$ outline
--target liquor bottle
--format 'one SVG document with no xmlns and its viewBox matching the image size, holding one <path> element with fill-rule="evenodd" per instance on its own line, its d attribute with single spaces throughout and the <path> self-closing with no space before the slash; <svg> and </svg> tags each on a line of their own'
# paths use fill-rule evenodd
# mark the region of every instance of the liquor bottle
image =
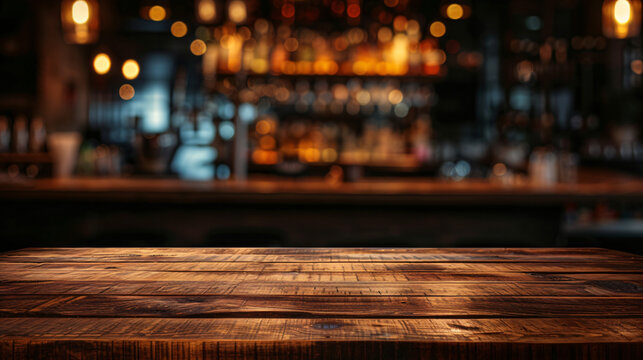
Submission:
<svg viewBox="0 0 643 360">
<path fill-rule="evenodd" d="M 0 153 L 6 153 L 10 151 L 11 132 L 9 126 L 9 119 L 5 116 L 0 116 Z"/>
<path fill-rule="evenodd" d="M 34 117 L 31 121 L 29 135 L 29 150 L 32 152 L 43 152 L 46 139 L 46 132 L 43 120 L 39 117 Z"/>
<path fill-rule="evenodd" d="M 13 151 L 17 153 L 22 153 L 27 152 L 28 148 L 29 139 L 29 135 L 27 127 L 27 119 L 25 115 L 20 115 L 15 118 L 13 126 L 13 137 L 12 139 Z"/>
</svg>

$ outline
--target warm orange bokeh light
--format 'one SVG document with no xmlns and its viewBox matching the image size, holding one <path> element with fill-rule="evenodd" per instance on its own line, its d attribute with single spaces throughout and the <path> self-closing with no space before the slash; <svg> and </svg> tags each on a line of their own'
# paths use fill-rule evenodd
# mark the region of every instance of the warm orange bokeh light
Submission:
<svg viewBox="0 0 643 360">
<path fill-rule="evenodd" d="M 228 8 L 228 16 L 231 21 L 235 23 L 241 23 L 245 21 L 247 16 L 247 11 L 245 2 L 240 0 L 234 0 L 229 3 Z"/>
<path fill-rule="evenodd" d="M 631 21 L 632 15 L 632 11 L 631 6 L 628 0 L 617 0 L 614 6 L 614 17 L 615 21 L 619 24 L 626 24 Z"/>
<path fill-rule="evenodd" d="M 446 10 L 446 14 L 448 18 L 454 20 L 461 19 L 464 15 L 464 11 L 463 7 L 459 4 L 454 3 L 449 5 Z"/>
<path fill-rule="evenodd" d="M 642 7 L 641 0 L 604 0 L 602 8 L 602 22 L 603 32 L 606 37 L 613 38 L 622 39 L 635 37 L 639 35 L 641 27 L 641 9 Z"/>
<path fill-rule="evenodd" d="M 434 21 L 430 26 L 429 30 L 431 35 L 437 38 L 444 36 L 446 32 L 446 27 L 443 22 L 438 21 Z"/>
<path fill-rule="evenodd" d="M 79 25 L 85 24 L 89 21 L 90 13 L 89 6 L 87 2 L 83 0 L 78 0 L 73 3 L 72 8 L 72 18 L 74 22 Z"/>
<path fill-rule="evenodd" d="M 108 73 L 111 67 L 111 62 L 110 58 L 107 54 L 103 53 L 100 53 L 96 55 L 94 59 L 93 64 L 94 69 L 97 74 L 102 75 Z"/>
<path fill-rule="evenodd" d="M 119 94 L 120 98 L 127 101 L 127 100 L 131 100 L 134 96 L 135 95 L 135 91 L 133 87 L 129 84 L 123 84 L 119 89 Z"/>
<path fill-rule="evenodd" d="M 633 72 L 638 75 L 642 75 L 643 73 L 643 61 L 639 59 L 635 60 L 633 60 L 630 65 L 632 72 Z"/>
<path fill-rule="evenodd" d="M 197 4 L 197 17 L 199 21 L 205 23 L 209 23 L 213 22 L 216 18 L 216 4 L 214 0 L 199 0 Z"/>
<path fill-rule="evenodd" d="M 190 50 L 193 55 L 200 56 L 206 53 L 207 49 L 207 46 L 204 41 L 203 41 L 199 39 L 195 39 L 190 45 Z"/>
<path fill-rule="evenodd" d="M 159 5 L 156 5 L 149 8 L 148 16 L 150 20 L 157 21 L 161 21 L 165 19 L 167 14 L 165 8 Z"/>
<path fill-rule="evenodd" d="M 122 73 L 125 78 L 129 80 L 132 80 L 138 77 L 140 70 L 140 68 L 138 62 L 132 59 L 127 59 L 123 64 L 122 69 Z"/>
<path fill-rule="evenodd" d="M 177 21 L 173 23 L 171 27 L 171 31 L 172 35 L 178 38 L 184 37 L 187 33 L 188 29 L 186 24 L 181 21 Z"/>
</svg>

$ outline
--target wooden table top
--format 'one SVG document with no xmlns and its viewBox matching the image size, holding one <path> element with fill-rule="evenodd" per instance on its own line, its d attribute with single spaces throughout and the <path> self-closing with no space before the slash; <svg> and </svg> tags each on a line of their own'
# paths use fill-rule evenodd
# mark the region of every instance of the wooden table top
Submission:
<svg viewBox="0 0 643 360">
<path fill-rule="evenodd" d="M 0 254 L 0 359 L 46 358 L 99 359 L 486 359 L 643 359 L 643 256 L 592 248 L 518 249 L 399 249 L 292 248 L 34 248 Z"/>
</svg>

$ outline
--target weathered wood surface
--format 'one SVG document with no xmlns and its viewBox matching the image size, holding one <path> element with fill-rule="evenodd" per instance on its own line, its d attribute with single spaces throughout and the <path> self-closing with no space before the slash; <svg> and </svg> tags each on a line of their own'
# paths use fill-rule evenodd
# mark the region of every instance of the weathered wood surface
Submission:
<svg viewBox="0 0 643 360">
<path fill-rule="evenodd" d="M 0 359 L 62 358 L 69 359 L 475 359 L 643 359 L 643 257 L 600 249 L 316 249 L 108 248 L 56 249 L 27 249 L 0 254 Z"/>
</svg>

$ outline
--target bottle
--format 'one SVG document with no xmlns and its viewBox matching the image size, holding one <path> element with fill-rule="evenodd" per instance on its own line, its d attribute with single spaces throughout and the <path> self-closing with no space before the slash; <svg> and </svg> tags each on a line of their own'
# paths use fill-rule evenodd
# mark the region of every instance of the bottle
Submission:
<svg viewBox="0 0 643 360">
<path fill-rule="evenodd" d="M 10 150 L 11 133 L 9 127 L 9 119 L 5 116 L 0 116 L 0 153 L 8 153 Z"/>
<path fill-rule="evenodd" d="M 29 139 L 29 150 L 32 152 L 43 152 L 46 139 L 46 132 L 43 120 L 39 117 L 34 117 L 31 122 L 30 126 Z"/>
<path fill-rule="evenodd" d="M 27 125 L 27 119 L 25 115 L 20 115 L 15 118 L 13 126 L 13 137 L 12 139 L 13 151 L 17 153 L 22 153 L 27 152 L 28 148 L 29 140 L 29 135 Z"/>
</svg>

